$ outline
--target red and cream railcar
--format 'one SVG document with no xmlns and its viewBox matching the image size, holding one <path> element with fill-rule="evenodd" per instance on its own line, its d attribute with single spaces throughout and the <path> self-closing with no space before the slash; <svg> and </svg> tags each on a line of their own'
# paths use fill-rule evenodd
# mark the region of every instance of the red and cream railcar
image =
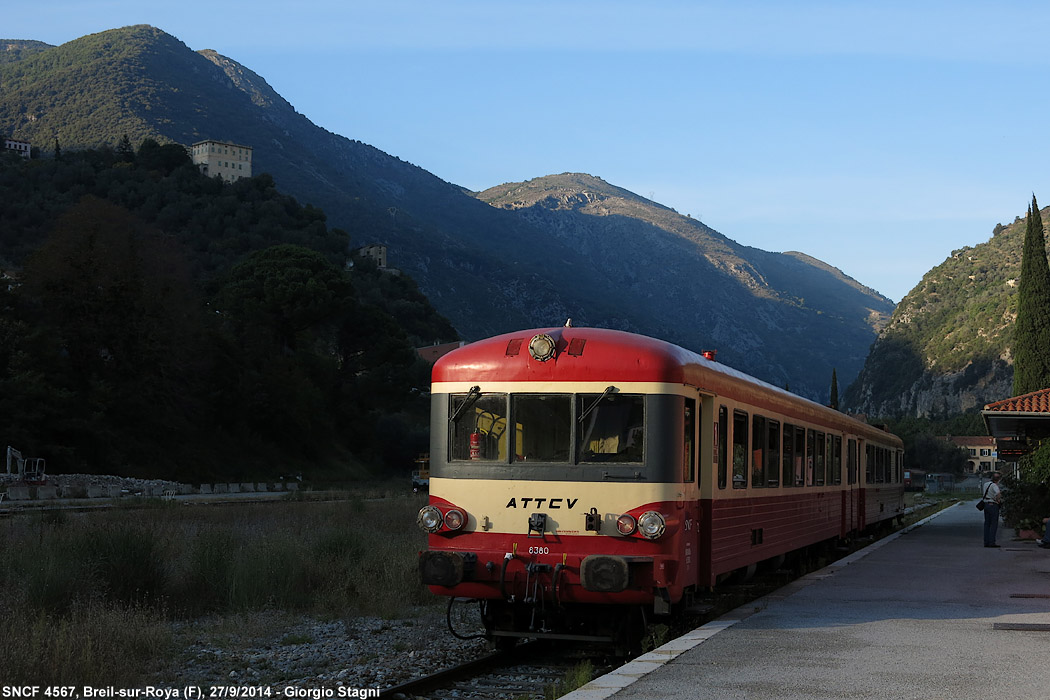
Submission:
<svg viewBox="0 0 1050 700">
<path fill-rule="evenodd" d="M 840 538 L 902 513 L 902 443 L 897 437 L 666 342 L 619 331 L 566 327 L 513 333 L 470 344 L 441 358 L 433 368 L 430 500 L 417 519 L 428 535 L 428 550 L 420 554 L 421 578 L 435 594 L 482 600 L 482 615 L 490 637 L 542 636 L 614 639 L 651 611 L 661 615 L 727 575 L 824 541 Z"/>
</svg>

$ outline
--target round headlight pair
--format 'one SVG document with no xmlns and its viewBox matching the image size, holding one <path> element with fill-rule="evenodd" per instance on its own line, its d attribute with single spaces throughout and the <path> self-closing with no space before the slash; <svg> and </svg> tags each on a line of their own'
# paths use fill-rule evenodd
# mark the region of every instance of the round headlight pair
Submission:
<svg viewBox="0 0 1050 700">
<path fill-rule="evenodd" d="M 434 533 L 441 529 L 443 525 L 449 530 L 455 531 L 463 527 L 465 520 L 463 512 L 457 509 L 451 509 L 443 515 L 439 509 L 432 505 L 428 505 L 421 508 L 417 516 L 417 525 L 423 530 L 430 533 Z"/>
<path fill-rule="evenodd" d="M 639 517 L 636 522 L 634 517 L 628 514 L 623 514 L 617 518 L 616 525 L 618 532 L 624 536 L 629 536 L 637 531 L 644 537 L 648 539 L 656 539 L 663 535 L 666 529 L 666 523 L 662 515 L 654 511 L 647 511 Z"/>
</svg>

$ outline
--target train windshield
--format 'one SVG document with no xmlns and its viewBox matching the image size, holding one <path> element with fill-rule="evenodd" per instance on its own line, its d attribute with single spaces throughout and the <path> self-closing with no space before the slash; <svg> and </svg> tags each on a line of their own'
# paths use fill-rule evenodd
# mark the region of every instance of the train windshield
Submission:
<svg viewBox="0 0 1050 700">
<path fill-rule="evenodd" d="M 639 463 L 643 461 L 644 407 L 643 395 L 622 395 L 610 393 L 604 395 L 584 394 L 577 396 L 577 414 L 582 418 L 577 428 L 577 454 L 579 462 L 616 462 Z"/>
<path fill-rule="evenodd" d="M 451 459 L 456 460 L 491 461 L 505 460 L 507 455 L 507 420 L 506 415 L 507 395 L 495 393 L 479 394 L 466 394 L 452 396 L 450 434 L 451 442 Z"/>
<path fill-rule="evenodd" d="M 471 393 L 452 395 L 450 407 L 450 460 L 455 461 L 475 461 L 529 463 L 642 463 L 645 415 L 645 401 L 643 395 L 623 395 L 608 391 L 603 394 L 531 394 L 481 393 L 472 389 Z"/>
<path fill-rule="evenodd" d="M 512 396 L 512 414 L 515 426 L 515 461 L 520 462 L 536 461 L 541 462 L 569 462 L 571 438 L 571 410 L 572 404 L 570 395 L 542 395 L 520 394 Z"/>
</svg>

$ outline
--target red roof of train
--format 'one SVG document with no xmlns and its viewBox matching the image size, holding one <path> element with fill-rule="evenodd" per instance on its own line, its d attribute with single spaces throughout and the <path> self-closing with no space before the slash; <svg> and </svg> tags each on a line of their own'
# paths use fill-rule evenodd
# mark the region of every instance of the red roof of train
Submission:
<svg viewBox="0 0 1050 700">
<path fill-rule="evenodd" d="M 691 385 L 718 395 L 731 395 L 755 405 L 794 414 L 805 413 L 831 424 L 851 425 L 853 431 L 883 433 L 844 414 L 764 382 L 739 371 L 668 342 L 627 332 L 593 328 L 562 327 L 518 331 L 471 343 L 440 358 L 433 367 L 432 382 L 527 382 L 531 381 L 586 382 L 655 382 Z M 544 363 L 529 354 L 529 341 L 539 334 L 549 335 L 556 343 L 556 354 Z"/>
<path fill-rule="evenodd" d="M 708 361 L 668 342 L 625 332 L 604 329 L 563 327 L 522 331 L 502 335 L 469 344 L 440 358 L 434 366 L 432 378 L 434 382 L 487 380 L 512 381 L 608 381 L 666 382 L 685 383 L 687 366 Z M 544 362 L 532 358 L 529 353 L 529 341 L 538 334 L 546 334 L 556 341 L 557 350 L 554 357 Z"/>
</svg>

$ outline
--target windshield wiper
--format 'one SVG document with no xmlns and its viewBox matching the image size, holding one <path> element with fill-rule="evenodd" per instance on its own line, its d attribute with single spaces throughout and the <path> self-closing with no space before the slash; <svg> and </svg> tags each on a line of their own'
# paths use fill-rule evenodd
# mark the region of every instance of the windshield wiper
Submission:
<svg viewBox="0 0 1050 700">
<path fill-rule="evenodd" d="M 449 419 L 449 423 L 454 423 L 465 409 L 474 404 L 481 395 L 480 387 L 477 385 L 471 387 L 462 404 L 460 405 Z"/>
<path fill-rule="evenodd" d="M 582 423 L 585 419 L 599 404 L 606 396 L 616 391 L 615 386 L 609 386 L 604 391 L 593 403 L 584 410 L 578 418 L 578 422 Z"/>
</svg>

